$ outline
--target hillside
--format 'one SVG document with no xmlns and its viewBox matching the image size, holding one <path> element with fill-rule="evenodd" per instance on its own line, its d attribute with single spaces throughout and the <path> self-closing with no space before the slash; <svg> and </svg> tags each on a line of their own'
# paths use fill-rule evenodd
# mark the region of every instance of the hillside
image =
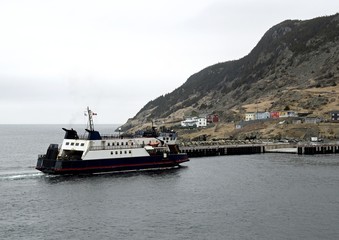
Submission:
<svg viewBox="0 0 339 240">
<path fill-rule="evenodd" d="M 246 56 L 238 60 L 224 62 L 213 65 L 206 68 L 188 78 L 186 82 L 172 92 L 149 102 L 132 118 L 122 126 L 125 130 L 135 126 L 140 127 L 154 119 L 159 120 L 163 124 L 168 125 L 178 123 L 185 116 L 212 113 L 218 113 L 223 123 L 241 120 L 245 111 L 257 110 L 262 111 L 282 110 L 287 107 L 298 112 L 311 112 L 315 115 L 320 116 L 324 115 L 328 110 L 339 109 L 338 103 L 339 61 L 339 14 L 331 16 L 321 17 L 305 21 L 295 20 L 287 20 L 269 29 L 250 53 Z"/>
</svg>

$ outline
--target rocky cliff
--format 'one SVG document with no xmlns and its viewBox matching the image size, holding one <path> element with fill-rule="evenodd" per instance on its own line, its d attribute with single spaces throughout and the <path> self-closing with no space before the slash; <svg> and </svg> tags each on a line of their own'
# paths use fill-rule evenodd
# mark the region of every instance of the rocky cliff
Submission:
<svg viewBox="0 0 339 240">
<path fill-rule="evenodd" d="M 246 56 L 238 60 L 224 62 L 213 65 L 206 68 L 188 78 L 186 82 L 172 92 L 149 102 L 132 118 L 122 127 L 126 129 L 138 126 L 155 119 L 160 119 L 162 123 L 176 123 L 186 116 L 210 113 L 218 113 L 222 122 L 236 121 L 242 118 L 245 111 L 257 110 L 262 111 L 282 110 L 286 108 L 297 111 L 310 112 L 317 115 L 321 115 L 333 108 L 339 109 L 338 103 L 337 86 L 339 79 L 339 14 L 331 16 L 321 17 L 305 21 L 295 20 L 287 20 L 269 29 L 250 53 Z"/>
</svg>

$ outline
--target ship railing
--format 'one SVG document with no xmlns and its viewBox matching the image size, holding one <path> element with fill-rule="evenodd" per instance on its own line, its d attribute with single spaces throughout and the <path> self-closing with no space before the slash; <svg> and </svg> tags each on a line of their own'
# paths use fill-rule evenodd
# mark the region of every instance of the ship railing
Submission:
<svg viewBox="0 0 339 240">
<path fill-rule="evenodd" d="M 148 146 L 150 145 L 140 144 L 132 144 L 134 145 L 130 145 L 110 146 L 104 145 L 106 146 L 89 146 L 89 150 L 95 151 L 102 150 L 124 150 L 128 149 L 145 148 L 143 147 Z M 154 151 L 155 150 L 160 150 L 164 149 L 165 150 L 169 148 L 166 146 L 159 146 L 157 147 L 152 147 Z"/>
<path fill-rule="evenodd" d="M 104 134 L 102 135 L 101 136 L 102 140 L 113 139 L 123 139 L 124 137 L 120 135 L 120 136 L 116 134 Z M 86 134 L 83 134 L 78 136 L 79 138 L 79 140 L 88 140 L 88 134 L 84 133 Z M 131 138 L 135 138 L 133 137 L 128 137 Z"/>
<path fill-rule="evenodd" d="M 100 134 L 102 140 L 115 139 L 119 139 L 132 138 L 130 139 L 137 138 L 142 138 L 142 136 L 135 135 L 133 136 L 126 136 L 115 134 Z M 83 133 L 85 134 L 78 135 L 78 139 L 81 140 L 88 140 L 88 133 Z M 172 133 L 171 140 L 176 140 L 177 136 L 177 135 Z M 164 134 L 162 133 L 157 137 L 168 137 L 168 134 Z"/>
<path fill-rule="evenodd" d="M 116 134 L 103 134 L 105 135 L 101 135 L 102 139 L 119 139 L 123 137 Z"/>
<path fill-rule="evenodd" d="M 97 151 L 98 150 L 123 150 L 128 149 L 143 148 L 144 145 L 135 144 L 133 145 L 128 145 L 112 146 L 91 146 L 90 145 L 89 150 Z"/>
</svg>

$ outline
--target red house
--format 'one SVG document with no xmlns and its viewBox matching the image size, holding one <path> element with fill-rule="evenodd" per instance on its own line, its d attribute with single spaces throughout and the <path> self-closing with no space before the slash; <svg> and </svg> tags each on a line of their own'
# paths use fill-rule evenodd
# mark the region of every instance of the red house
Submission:
<svg viewBox="0 0 339 240">
<path fill-rule="evenodd" d="M 280 113 L 277 111 L 273 111 L 275 112 L 270 112 L 270 118 L 275 119 L 279 118 L 280 117 Z"/>
<path fill-rule="evenodd" d="M 213 115 L 208 115 L 207 118 L 207 122 L 210 123 L 215 123 L 219 122 L 219 118 L 218 114 L 211 114 Z"/>
</svg>

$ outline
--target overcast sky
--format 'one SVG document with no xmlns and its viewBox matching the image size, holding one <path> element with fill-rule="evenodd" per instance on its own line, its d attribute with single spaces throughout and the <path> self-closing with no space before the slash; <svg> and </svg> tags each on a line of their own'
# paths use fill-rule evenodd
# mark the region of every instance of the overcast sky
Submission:
<svg viewBox="0 0 339 240">
<path fill-rule="evenodd" d="M 212 64 L 237 59 L 247 55 L 269 28 L 287 19 L 309 19 L 314 17 L 334 14 L 339 11 L 339 1 L 333 0 L 193 0 L 59 0 L 52 1 L 40 0 L 0 0 L 0 123 L 63 123 L 67 124 L 84 123 L 83 112 L 88 105 L 98 114 L 95 119 L 95 123 L 125 123 L 127 119 L 134 116 L 147 102 L 172 91 L 184 83 L 189 76 Z"/>
</svg>

